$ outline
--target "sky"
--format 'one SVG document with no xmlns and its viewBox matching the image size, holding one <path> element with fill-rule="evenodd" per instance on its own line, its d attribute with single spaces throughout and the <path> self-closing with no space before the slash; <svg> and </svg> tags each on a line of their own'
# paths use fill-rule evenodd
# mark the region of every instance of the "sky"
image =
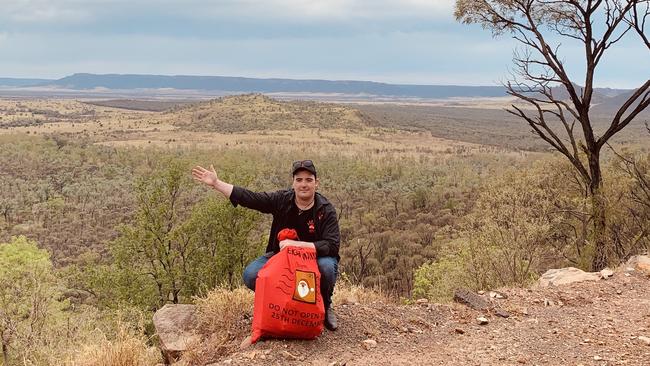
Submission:
<svg viewBox="0 0 650 366">
<path fill-rule="evenodd" d="M 459 24 L 453 17 L 454 1 L 450 0 L 267 0 L 263 1 L 243 0 L 0 0 L 0 77 L 41 78 L 55 79 L 76 73 L 240 76 L 244 77 L 373 81 L 404 84 L 473 85 L 497 85 L 508 79 L 516 42 L 506 35 L 496 38 L 479 26 Z M 650 52 L 630 33 L 606 55 L 594 82 L 599 87 L 636 88 L 650 77 Z M 580 48 L 564 42 L 560 51 L 574 74 L 580 76 Z"/>
</svg>

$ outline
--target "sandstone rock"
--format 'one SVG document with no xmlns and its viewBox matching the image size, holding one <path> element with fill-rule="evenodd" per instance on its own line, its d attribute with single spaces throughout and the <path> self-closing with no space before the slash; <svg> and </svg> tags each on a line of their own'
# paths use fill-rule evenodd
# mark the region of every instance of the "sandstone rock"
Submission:
<svg viewBox="0 0 650 366">
<path fill-rule="evenodd" d="M 646 274 L 650 275 L 650 256 L 644 255 L 638 255 L 633 257 L 632 257 L 627 261 L 626 266 L 645 273 Z"/>
<path fill-rule="evenodd" d="M 650 338 L 645 336 L 639 336 L 638 339 L 639 340 L 642 342 L 646 345 L 650 346 Z"/>
<path fill-rule="evenodd" d="M 454 329 L 456 333 L 460 334 L 464 334 L 466 332 L 461 328 L 456 328 Z"/>
<path fill-rule="evenodd" d="M 428 299 L 424 298 L 421 298 L 416 300 L 416 304 L 420 305 L 424 305 L 428 304 Z"/>
<path fill-rule="evenodd" d="M 579 269 L 572 267 L 567 268 L 557 269 L 551 269 L 545 272 L 539 279 L 539 285 L 543 287 L 554 286 L 586 281 L 598 281 L 601 277 L 600 273 L 592 272 L 585 272 Z"/>
<path fill-rule="evenodd" d="M 186 350 L 189 344 L 199 341 L 200 337 L 195 332 L 197 324 L 196 315 L 196 306 L 184 304 L 167 304 L 156 312 L 153 317 L 153 322 L 158 336 L 160 340 L 160 348 L 167 363 L 173 363 L 180 357 L 182 352 Z"/>
<path fill-rule="evenodd" d="M 363 341 L 362 342 L 362 346 L 367 350 L 369 350 L 376 347 L 377 346 L 377 342 L 375 340 L 371 339 L 367 339 Z"/>
<path fill-rule="evenodd" d="M 477 320 L 478 324 L 483 325 L 485 325 L 489 323 L 488 319 L 484 317 L 479 317 L 475 320 Z"/>
</svg>

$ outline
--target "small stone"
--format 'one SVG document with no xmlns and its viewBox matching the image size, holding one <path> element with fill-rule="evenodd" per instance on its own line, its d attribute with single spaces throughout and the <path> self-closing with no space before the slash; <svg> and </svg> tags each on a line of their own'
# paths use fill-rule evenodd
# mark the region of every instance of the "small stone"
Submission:
<svg viewBox="0 0 650 366">
<path fill-rule="evenodd" d="M 457 334 L 463 334 L 466 332 L 462 329 L 460 328 L 456 328 L 454 329 Z"/>
<path fill-rule="evenodd" d="M 527 363 L 527 359 L 523 357 L 519 357 L 517 360 L 517 362 L 521 364 L 525 364 Z"/>
<path fill-rule="evenodd" d="M 231 359 L 227 359 L 223 361 L 222 364 L 227 365 L 228 365 L 232 364 L 233 360 Z"/>
<path fill-rule="evenodd" d="M 617 295 L 621 295 L 622 293 L 622 291 L 621 290 L 617 290 L 616 293 Z"/>
<path fill-rule="evenodd" d="M 478 317 L 476 320 L 478 321 L 479 325 L 485 325 L 489 323 L 488 319 L 484 317 Z"/>
<path fill-rule="evenodd" d="M 526 316 L 529 315 L 528 309 L 526 308 L 522 308 L 521 311 L 522 314 Z"/>
<path fill-rule="evenodd" d="M 503 299 L 508 297 L 499 292 L 493 291 L 492 290 L 489 294 L 490 297 L 492 298 L 499 299 Z"/>
<path fill-rule="evenodd" d="M 510 316 L 510 314 L 506 311 L 502 309 L 498 309 L 495 311 L 495 315 L 500 316 L 498 317 L 509 318 Z"/>
<path fill-rule="evenodd" d="M 611 269 L 607 268 L 605 268 L 599 272 L 601 277 L 601 278 L 606 279 L 613 276 L 614 274 L 614 273 Z"/>
<path fill-rule="evenodd" d="M 258 352 L 256 351 L 251 351 L 243 354 L 244 356 L 245 357 L 252 360 L 256 357 Z"/>
<path fill-rule="evenodd" d="M 479 295 L 484 295 L 485 293 L 485 291 L 481 291 L 483 290 L 479 291 L 478 292 Z"/>
<path fill-rule="evenodd" d="M 367 339 L 363 341 L 362 342 L 362 346 L 367 350 L 369 350 L 376 347 L 377 346 L 377 342 L 375 340 L 371 339 Z"/>
<path fill-rule="evenodd" d="M 645 336 L 639 336 L 638 339 L 644 343 L 646 345 L 650 346 L 650 338 Z"/>
<path fill-rule="evenodd" d="M 416 300 L 416 304 L 420 305 L 424 305 L 428 303 L 428 299 L 424 298 L 421 298 Z"/>
<path fill-rule="evenodd" d="M 407 326 L 407 331 L 413 333 L 424 333 L 421 330 L 416 328 L 412 326 Z"/>
<path fill-rule="evenodd" d="M 285 350 L 284 349 L 281 353 L 286 359 L 291 360 L 297 360 L 298 358 L 298 357 Z"/>
<path fill-rule="evenodd" d="M 597 355 L 592 358 L 596 361 L 602 361 L 603 359 L 603 358 Z"/>
<path fill-rule="evenodd" d="M 548 299 L 544 299 L 544 306 L 553 306 L 554 304 L 554 302 Z"/>
</svg>

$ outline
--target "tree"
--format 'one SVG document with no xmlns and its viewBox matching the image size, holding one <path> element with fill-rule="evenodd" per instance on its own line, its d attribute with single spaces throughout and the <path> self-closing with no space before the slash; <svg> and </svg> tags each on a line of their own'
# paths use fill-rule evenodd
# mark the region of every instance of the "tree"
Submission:
<svg viewBox="0 0 650 366">
<path fill-rule="evenodd" d="M 23 342 L 23 349 L 31 346 L 39 337 L 44 328 L 45 322 L 52 308 L 56 294 L 55 286 L 56 282 L 52 270 L 52 264 L 47 251 L 38 248 L 35 242 L 29 240 L 23 236 L 13 237 L 9 243 L 0 243 L 0 341 L 2 345 L 2 359 L 4 365 L 10 365 L 10 349 L 18 338 Z"/>
<path fill-rule="evenodd" d="M 251 210 L 235 209 L 228 201 L 209 198 L 196 202 L 197 191 L 189 191 L 198 187 L 191 182 L 186 165 L 182 161 L 174 160 L 161 164 L 167 167 L 152 176 L 141 178 L 136 187 L 138 207 L 133 223 L 120 227 L 120 236 L 110 244 L 116 270 L 111 273 L 112 266 L 86 269 L 85 287 L 92 291 L 93 284 L 98 285 L 99 292 L 115 290 L 119 300 L 138 306 L 157 309 L 168 302 L 179 303 L 196 295 L 203 294 L 217 285 L 227 284 L 231 288 L 235 286 L 246 263 L 259 253 L 262 242 L 249 240 L 253 229 L 258 225 L 259 213 Z M 116 285 L 114 290 L 105 286 L 106 274 Z M 97 297 L 106 297 L 99 293 Z"/>
<path fill-rule="evenodd" d="M 508 112 L 525 120 L 536 134 L 567 158 L 580 175 L 591 203 L 591 211 L 593 226 L 593 251 L 592 268 L 598 270 L 607 265 L 608 261 L 605 233 L 607 229 L 606 203 L 602 195 L 601 149 L 613 136 L 624 128 L 650 104 L 650 78 L 629 95 L 616 112 L 604 133 L 598 135 L 594 130 L 590 110 L 593 101 L 595 73 L 607 50 L 629 33 L 636 33 L 650 52 L 650 45 L 644 27 L 649 15 L 650 2 L 646 0 L 457 0 L 455 14 L 457 20 L 466 23 L 477 23 L 490 30 L 496 36 L 509 33 L 524 46 L 523 50 L 515 52 L 513 79 L 506 83 L 507 92 L 532 106 L 532 110 L 526 110 L 513 104 Z M 584 51 L 585 58 L 583 87 L 579 87 L 570 74 L 560 54 L 560 44 L 564 42 L 577 42 Z M 579 129 L 574 129 L 577 122 Z"/>
<path fill-rule="evenodd" d="M 183 268 L 184 264 L 183 259 L 192 250 L 185 241 L 179 239 L 177 231 L 184 217 L 185 204 L 182 200 L 189 184 L 185 167 L 179 161 L 170 161 L 167 169 L 149 177 L 143 177 L 136 185 L 138 209 L 132 224 L 120 226 L 120 236 L 110 245 L 116 264 L 129 279 L 125 285 L 136 285 L 135 292 L 150 292 L 145 278 L 153 280 L 158 299 L 156 307 L 160 307 L 168 301 L 179 304 L 179 295 L 184 285 Z"/>
</svg>

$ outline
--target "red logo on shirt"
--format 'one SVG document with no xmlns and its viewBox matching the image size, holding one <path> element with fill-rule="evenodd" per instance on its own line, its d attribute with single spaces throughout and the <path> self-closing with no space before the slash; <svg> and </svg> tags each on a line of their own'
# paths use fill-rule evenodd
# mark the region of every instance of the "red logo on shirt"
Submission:
<svg viewBox="0 0 650 366">
<path fill-rule="evenodd" d="M 308 224 L 308 229 L 310 234 L 313 234 L 315 231 L 315 227 L 314 220 L 309 220 L 307 224 Z"/>
</svg>

